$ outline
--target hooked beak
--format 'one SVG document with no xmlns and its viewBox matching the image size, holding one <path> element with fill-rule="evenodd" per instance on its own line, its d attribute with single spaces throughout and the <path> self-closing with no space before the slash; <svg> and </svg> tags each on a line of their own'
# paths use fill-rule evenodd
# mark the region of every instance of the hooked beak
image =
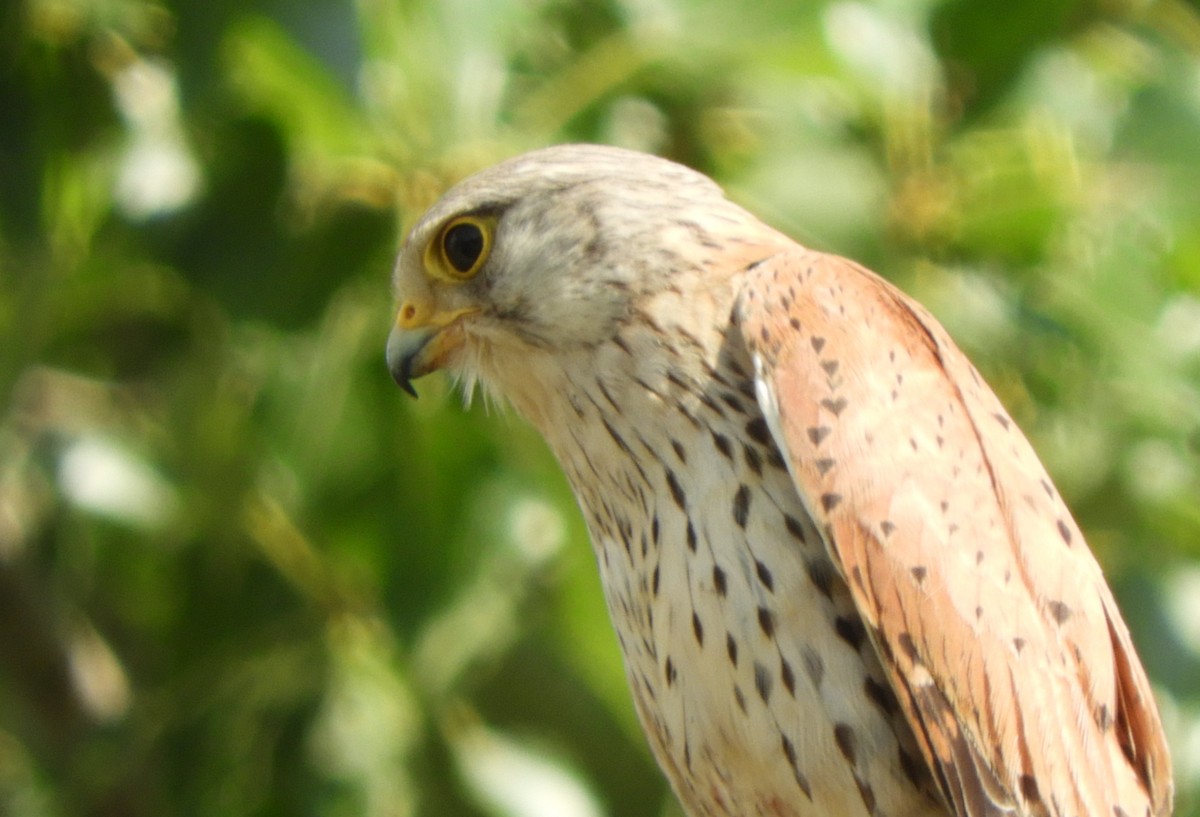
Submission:
<svg viewBox="0 0 1200 817">
<path fill-rule="evenodd" d="M 418 396 L 411 383 L 412 379 L 427 374 L 429 370 L 424 364 L 421 353 L 437 333 L 430 331 L 406 331 L 394 326 L 389 335 L 386 348 L 386 361 L 393 378 L 402 389 L 414 398 Z"/>
<path fill-rule="evenodd" d="M 416 320 L 417 316 L 425 314 L 423 310 L 419 311 L 411 310 L 405 304 L 400 307 L 396 322 L 389 335 L 386 348 L 386 362 L 395 382 L 406 392 L 415 398 L 417 394 L 410 381 L 442 368 L 452 354 L 462 346 L 465 337 L 458 319 L 477 310 L 462 310 L 453 313 L 432 315 L 422 320 Z"/>
</svg>

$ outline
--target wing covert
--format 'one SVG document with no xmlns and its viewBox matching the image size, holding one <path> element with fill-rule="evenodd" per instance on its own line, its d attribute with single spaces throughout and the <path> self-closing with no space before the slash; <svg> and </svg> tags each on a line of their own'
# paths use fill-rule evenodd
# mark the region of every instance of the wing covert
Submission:
<svg viewBox="0 0 1200 817">
<path fill-rule="evenodd" d="M 843 259 L 798 248 L 763 261 L 747 271 L 735 315 L 756 367 L 757 397 L 801 495 L 854 598 L 905 713 L 946 800 L 959 817 L 1006 814 L 1137 817 L 1169 814 L 1172 794 L 1168 754 L 1147 680 L 1099 567 L 1031 447 L 981 377 L 932 316 L 881 278 Z"/>
</svg>

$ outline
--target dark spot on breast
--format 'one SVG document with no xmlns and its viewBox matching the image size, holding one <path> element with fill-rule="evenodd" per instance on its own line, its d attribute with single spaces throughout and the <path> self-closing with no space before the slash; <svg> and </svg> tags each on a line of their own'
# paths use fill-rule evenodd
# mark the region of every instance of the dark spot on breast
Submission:
<svg viewBox="0 0 1200 817">
<path fill-rule="evenodd" d="M 719 596 L 725 597 L 727 593 L 726 575 L 723 569 L 718 566 L 714 565 L 712 575 L 714 589 Z"/>
<path fill-rule="evenodd" d="M 755 687 L 763 702 L 768 703 L 773 683 L 770 674 L 766 667 L 756 661 L 754 664 L 754 675 Z"/>
<path fill-rule="evenodd" d="M 1026 644 L 1026 639 L 1018 637 L 1013 639 L 1013 645 L 1017 653 L 1020 654 L 1023 650 Z"/>
<path fill-rule="evenodd" d="M 756 560 L 755 563 L 757 576 L 759 580 L 767 590 L 773 592 L 774 588 L 773 576 L 768 568 L 762 561 Z"/>
<path fill-rule="evenodd" d="M 793 317 L 789 321 L 790 326 L 793 330 L 800 331 L 801 329 L 801 322 L 797 318 Z"/>
<path fill-rule="evenodd" d="M 704 642 L 704 632 L 702 622 L 697 613 L 693 610 L 692 620 L 694 636 L 698 645 L 702 647 Z"/>
<path fill-rule="evenodd" d="M 797 760 L 795 750 L 791 741 L 785 736 L 781 736 L 783 751 L 792 769 L 794 779 L 797 785 L 811 803 L 813 797 L 810 782 L 797 765 Z"/>
<path fill-rule="evenodd" d="M 816 353 L 820 353 L 825 345 L 826 340 L 822 337 L 813 336 L 810 341 L 813 349 Z"/>
<path fill-rule="evenodd" d="M 839 362 L 836 360 L 827 360 L 825 361 L 821 361 L 820 365 L 827 375 L 831 377 L 836 373 L 839 367 Z"/>
<path fill-rule="evenodd" d="M 665 473 L 669 489 L 673 499 L 677 506 L 682 510 L 687 510 L 686 497 L 683 490 L 678 481 L 676 476 L 672 470 L 668 468 Z"/>
<path fill-rule="evenodd" d="M 738 489 L 734 496 L 732 510 L 734 520 L 738 527 L 744 530 L 747 524 L 750 499 L 749 487 L 743 484 Z"/>
<path fill-rule="evenodd" d="M 796 763 L 796 755 L 794 746 L 787 736 L 782 736 L 782 749 L 785 756 L 789 763 L 794 767 Z"/>
<path fill-rule="evenodd" d="M 790 535 L 801 543 L 805 544 L 805 537 L 803 527 L 799 520 L 788 514 L 784 514 L 785 527 Z"/>
<path fill-rule="evenodd" d="M 658 564 L 656 564 L 652 574 L 652 592 L 655 597 L 658 597 L 660 582 L 660 568 Z"/>
<path fill-rule="evenodd" d="M 888 537 L 895 531 L 896 527 L 894 523 L 885 519 L 880 524 L 880 529 L 884 537 Z"/>
<path fill-rule="evenodd" d="M 903 632 L 898 635 L 897 641 L 900 648 L 903 652 L 911 661 L 916 662 L 920 660 L 914 640 L 909 632 Z"/>
<path fill-rule="evenodd" d="M 738 413 L 742 414 L 746 414 L 747 412 L 738 396 L 727 392 L 722 392 L 720 395 L 721 399 L 729 408 Z"/>
<path fill-rule="evenodd" d="M 727 632 L 726 644 L 728 657 L 731 663 L 735 668 L 738 664 L 738 645 L 732 634 Z"/>
<path fill-rule="evenodd" d="M 811 582 L 820 593 L 827 598 L 832 598 L 832 587 L 834 575 L 832 565 L 825 559 L 814 559 L 806 562 L 807 573 Z"/>
<path fill-rule="evenodd" d="M 670 443 L 676 455 L 680 462 L 686 464 L 687 459 L 686 456 L 686 452 L 682 444 L 678 440 L 672 439 Z"/>
<path fill-rule="evenodd" d="M 668 686 L 672 686 L 677 676 L 676 669 L 670 656 L 665 659 L 664 666 L 664 676 Z"/>
<path fill-rule="evenodd" d="M 1001 425 L 1001 426 L 1007 430 L 1010 426 L 1010 420 L 1002 414 L 997 412 L 992 415 Z"/>
<path fill-rule="evenodd" d="M 886 715 L 891 716 L 897 712 L 899 706 L 898 701 L 891 687 L 869 676 L 864 679 L 864 691 L 868 698 Z"/>
<path fill-rule="evenodd" d="M 735 684 L 733 689 L 736 703 L 738 707 L 743 714 L 747 713 L 746 701 L 743 693 L 739 686 Z"/>
<path fill-rule="evenodd" d="M 815 461 L 819 474 L 822 476 L 826 475 L 829 470 L 831 470 L 836 463 L 834 459 L 830 458 L 822 458 Z"/>
<path fill-rule="evenodd" d="M 838 723 L 834 725 L 834 737 L 839 750 L 845 759 L 853 766 L 856 762 L 856 739 L 852 728 L 848 725 L 844 723 Z"/>
<path fill-rule="evenodd" d="M 769 609 L 760 606 L 757 611 L 758 622 L 763 633 L 768 638 L 773 638 L 775 627 L 775 619 L 774 615 Z"/>
<path fill-rule="evenodd" d="M 831 511 L 840 503 L 842 498 L 840 494 L 836 493 L 826 493 L 821 495 L 821 502 L 823 510 L 827 513 Z"/>
<path fill-rule="evenodd" d="M 923 585 L 927 574 L 927 569 L 923 566 L 916 566 L 910 569 L 911 574 L 916 581 L 918 585 Z"/>
<path fill-rule="evenodd" d="M 764 417 L 759 416 L 746 423 L 745 430 L 751 439 L 765 447 L 771 446 L 773 442 L 768 425 Z"/>
<path fill-rule="evenodd" d="M 820 687 L 823 679 L 824 669 L 823 660 L 820 655 L 810 645 L 803 645 L 801 655 L 805 670 L 815 689 Z"/>
<path fill-rule="evenodd" d="M 795 698 L 795 678 L 794 673 L 790 664 L 787 660 L 781 657 L 780 662 L 780 673 L 781 681 L 791 697 Z"/>
<path fill-rule="evenodd" d="M 720 453 L 728 459 L 732 461 L 732 447 L 729 439 L 725 436 L 719 433 L 713 432 L 712 437 L 715 446 Z"/>
<path fill-rule="evenodd" d="M 685 533 L 686 543 L 688 550 L 694 553 L 697 549 L 697 538 L 693 524 L 690 518 L 689 518 L 686 525 Z"/>
<path fill-rule="evenodd" d="M 757 475 L 761 476 L 762 472 L 762 464 L 761 457 L 757 450 L 748 445 L 743 445 L 743 451 L 744 457 L 747 467 Z"/>
<path fill-rule="evenodd" d="M 838 616 L 835 620 L 835 629 L 838 636 L 857 651 L 861 648 L 865 635 L 865 629 L 860 619 Z"/>
<path fill-rule="evenodd" d="M 604 427 L 617 446 L 624 452 L 632 455 L 632 452 L 624 439 L 613 427 L 607 420 L 601 418 Z"/>
<path fill-rule="evenodd" d="M 775 447 L 767 448 L 767 462 L 773 467 L 783 471 L 787 471 L 787 466 L 779 449 Z"/>
</svg>

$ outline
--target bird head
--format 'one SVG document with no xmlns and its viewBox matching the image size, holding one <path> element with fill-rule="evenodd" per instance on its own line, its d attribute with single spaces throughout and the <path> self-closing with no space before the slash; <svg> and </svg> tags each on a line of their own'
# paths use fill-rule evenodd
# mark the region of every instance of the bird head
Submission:
<svg viewBox="0 0 1200 817">
<path fill-rule="evenodd" d="M 672 276 L 701 262 L 715 238 L 752 217 L 728 201 L 712 180 L 681 165 L 634 151 L 589 145 L 566 145 L 530 152 L 497 165 L 457 184 L 414 225 L 402 248 L 394 271 L 395 323 L 387 345 L 388 366 L 400 386 L 414 395 L 410 380 L 443 368 L 470 384 L 478 381 L 495 391 L 509 393 L 500 381 L 538 359 L 602 345 L 639 300 L 669 284 Z"/>
</svg>

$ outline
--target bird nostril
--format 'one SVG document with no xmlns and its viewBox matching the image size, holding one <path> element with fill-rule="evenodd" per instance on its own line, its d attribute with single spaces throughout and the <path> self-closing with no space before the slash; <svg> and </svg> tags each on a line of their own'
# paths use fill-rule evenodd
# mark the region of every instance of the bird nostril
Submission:
<svg viewBox="0 0 1200 817">
<path fill-rule="evenodd" d="M 430 312 L 430 309 L 415 301 L 410 300 L 403 303 L 398 310 L 396 323 L 399 328 L 404 329 L 411 329 L 420 326 L 427 318 Z"/>
</svg>

